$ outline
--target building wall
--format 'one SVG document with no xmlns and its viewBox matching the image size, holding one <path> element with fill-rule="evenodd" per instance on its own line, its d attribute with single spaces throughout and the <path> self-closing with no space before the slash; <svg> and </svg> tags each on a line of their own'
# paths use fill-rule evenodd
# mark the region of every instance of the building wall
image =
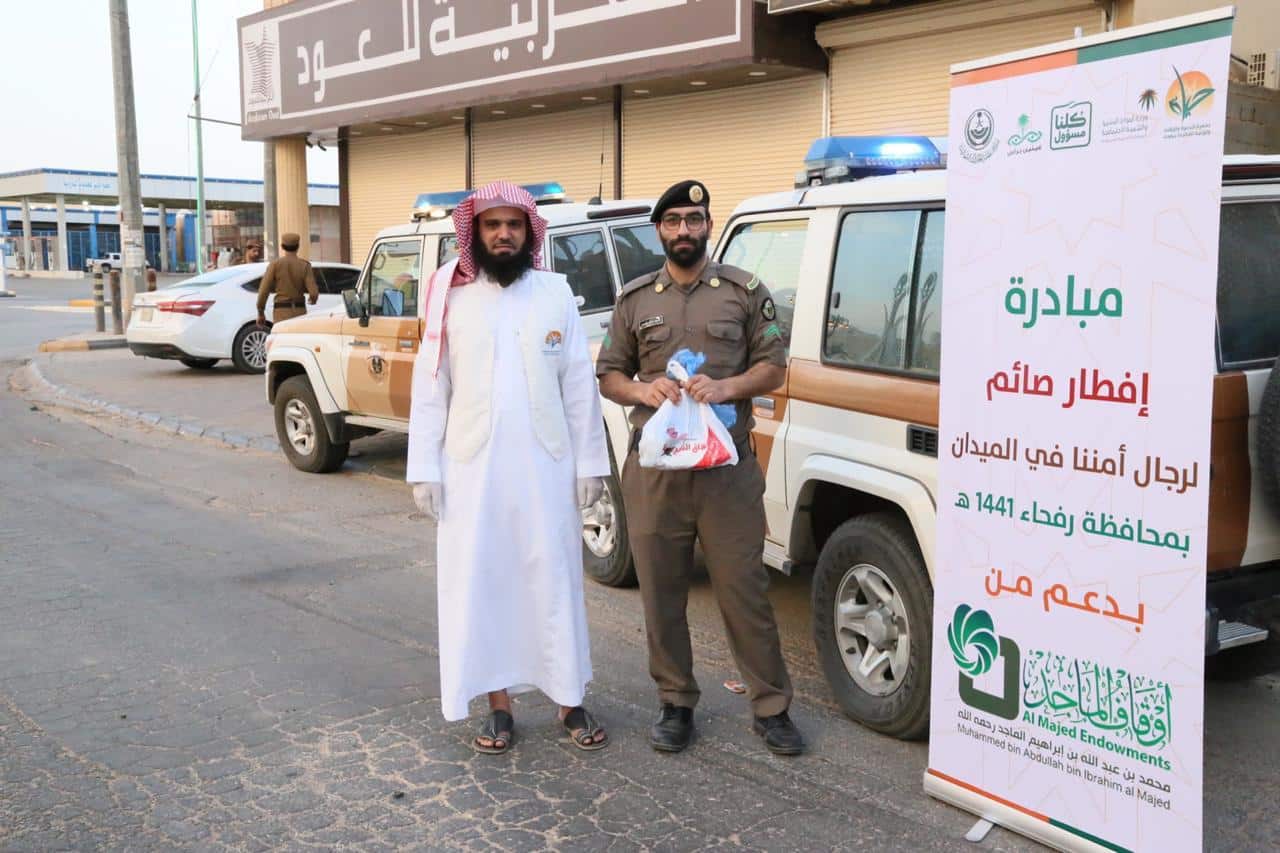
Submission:
<svg viewBox="0 0 1280 853">
<path fill-rule="evenodd" d="M 520 183 L 559 181 L 572 201 L 585 202 L 599 193 L 603 199 L 613 198 L 615 160 L 613 103 L 582 109 L 513 119 L 478 122 L 474 125 L 473 158 L 473 181 L 476 186 L 482 186 L 494 180 L 505 179 Z M 462 185 L 438 189 L 456 189 Z"/>
<path fill-rule="evenodd" d="M 939 136 L 947 134 L 950 86 L 949 69 L 952 64 L 1074 38 L 1077 27 L 1087 36 L 1105 30 L 1105 10 L 1092 0 L 955 0 L 839 19 L 817 27 L 818 42 L 832 51 L 830 126 L 831 134 L 919 134 Z"/>
<path fill-rule="evenodd" d="M 1217 9 L 1226 5 L 1234 5 L 1236 9 L 1236 22 L 1233 34 L 1232 53 L 1246 60 L 1254 52 L 1271 52 L 1273 62 L 1280 49 L 1280 0 L 1231 0 L 1230 4 L 1225 0 L 1121 0 L 1117 4 L 1117 26 L 1126 26 L 1149 23 L 1172 17 Z"/>
<path fill-rule="evenodd" d="M 454 127 L 381 137 L 354 137 L 348 140 L 350 209 L 351 260 L 357 264 L 362 263 L 378 231 L 388 226 L 410 220 L 415 200 L 420 193 L 461 189 L 466 185 L 466 139 L 461 125 Z"/>
<path fill-rule="evenodd" d="M 737 204 L 750 196 L 790 189 L 811 143 L 822 134 L 824 76 L 814 75 L 796 79 L 652 99 L 627 99 L 623 111 L 623 196 L 630 198 L 658 197 L 671 183 L 690 178 L 704 181 L 710 193 L 717 235 Z"/>
</svg>

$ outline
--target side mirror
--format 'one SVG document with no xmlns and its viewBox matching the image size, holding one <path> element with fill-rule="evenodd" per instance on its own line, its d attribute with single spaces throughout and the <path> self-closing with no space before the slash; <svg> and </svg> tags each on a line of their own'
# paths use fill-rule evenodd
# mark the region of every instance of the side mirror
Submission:
<svg viewBox="0 0 1280 853">
<path fill-rule="evenodd" d="M 367 311 L 358 291 L 355 289 L 347 289 L 342 292 L 346 312 L 349 318 L 359 318 L 361 326 L 367 326 L 369 319 Z"/>
</svg>

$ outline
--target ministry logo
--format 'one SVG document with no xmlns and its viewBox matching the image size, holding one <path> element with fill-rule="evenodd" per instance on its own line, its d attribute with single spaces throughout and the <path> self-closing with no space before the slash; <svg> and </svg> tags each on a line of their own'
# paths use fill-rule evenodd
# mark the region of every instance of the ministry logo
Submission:
<svg viewBox="0 0 1280 853">
<path fill-rule="evenodd" d="M 973 163 L 981 162 L 992 156 L 998 147 L 999 141 L 996 137 L 994 116 L 986 108 L 980 108 L 973 111 L 965 122 L 964 131 L 964 139 L 959 148 L 963 157 Z"/>
</svg>

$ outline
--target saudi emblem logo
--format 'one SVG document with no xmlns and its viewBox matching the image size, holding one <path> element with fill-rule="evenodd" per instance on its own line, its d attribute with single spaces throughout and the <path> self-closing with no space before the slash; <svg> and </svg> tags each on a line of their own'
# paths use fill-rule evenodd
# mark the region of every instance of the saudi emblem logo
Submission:
<svg viewBox="0 0 1280 853">
<path fill-rule="evenodd" d="M 959 146 L 962 155 L 971 162 L 977 163 L 988 159 L 999 145 L 995 135 L 995 120 L 990 111 L 982 107 L 973 111 L 965 122 L 963 143 Z"/>
<path fill-rule="evenodd" d="M 1020 709 L 1019 685 L 1021 664 L 1020 649 L 1014 641 L 996 634 L 992 618 L 986 611 L 973 609 L 964 603 L 957 607 L 947 631 L 948 643 L 959 671 L 959 696 L 965 704 L 977 710 L 1010 720 L 1017 719 Z M 1002 691 L 1000 695 L 989 693 L 976 687 L 973 680 L 990 672 L 997 661 L 1003 659 Z"/>
</svg>

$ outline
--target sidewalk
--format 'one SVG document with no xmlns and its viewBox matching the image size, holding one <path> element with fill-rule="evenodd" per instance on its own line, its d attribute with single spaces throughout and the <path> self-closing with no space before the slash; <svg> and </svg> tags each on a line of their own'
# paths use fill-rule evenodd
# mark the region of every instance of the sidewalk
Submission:
<svg viewBox="0 0 1280 853">
<path fill-rule="evenodd" d="M 54 401 L 63 400 L 90 411 L 188 437 L 214 441 L 230 448 L 255 450 L 273 455 L 281 466 L 288 464 L 277 442 L 273 409 L 267 401 L 263 376 L 238 373 L 226 361 L 211 370 L 193 370 L 176 361 L 140 358 L 122 348 L 108 351 L 45 351 L 33 358 L 27 368 L 35 390 Z M 351 445 L 359 455 L 349 460 L 346 467 L 403 482 L 407 436 L 389 433 L 358 440 Z M 93 342 L 93 336 L 78 336 L 55 343 Z M 104 337 L 97 340 L 120 341 L 116 346 L 124 346 L 123 338 Z"/>
</svg>

